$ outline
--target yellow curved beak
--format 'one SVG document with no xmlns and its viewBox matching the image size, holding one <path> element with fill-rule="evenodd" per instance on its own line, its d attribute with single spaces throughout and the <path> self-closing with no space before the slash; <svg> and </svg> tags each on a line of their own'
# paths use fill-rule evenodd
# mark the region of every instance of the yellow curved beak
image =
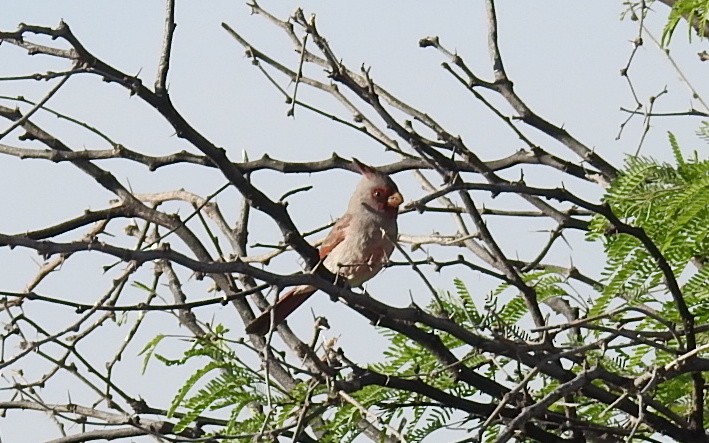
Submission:
<svg viewBox="0 0 709 443">
<path fill-rule="evenodd" d="M 400 192 L 396 192 L 387 198 L 387 205 L 391 207 L 397 208 L 403 203 L 404 199 Z"/>
</svg>

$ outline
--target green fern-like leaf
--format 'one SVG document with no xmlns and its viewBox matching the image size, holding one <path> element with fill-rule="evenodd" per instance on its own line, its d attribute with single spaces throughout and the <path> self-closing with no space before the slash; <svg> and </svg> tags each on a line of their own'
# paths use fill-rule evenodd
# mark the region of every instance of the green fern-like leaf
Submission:
<svg viewBox="0 0 709 443">
<path fill-rule="evenodd" d="M 142 373 L 144 374 L 147 368 L 148 363 L 155 352 L 159 344 L 166 336 L 163 334 L 159 334 L 149 341 L 140 352 L 138 355 L 144 355 L 143 363 L 142 368 Z"/>
<path fill-rule="evenodd" d="M 693 270 L 687 265 L 693 260 L 709 256 L 707 251 L 709 234 L 709 162 L 683 158 L 676 136 L 670 133 L 667 137 L 676 162 L 674 166 L 643 157 L 628 157 L 625 168 L 612 184 L 604 198 L 615 214 L 625 222 L 642 228 L 659 249 L 677 277 L 685 273 L 693 283 L 688 289 L 695 290 L 702 283 L 702 279 L 693 280 Z M 590 225 L 592 231 L 588 239 L 603 239 L 608 260 L 602 275 L 606 284 L 603 294 L 596 301 L 590 312 L 592 316 L 604 312 L 613 300 L 619 298 L 631 304 L 652 302 L 651 293 L 661 294 L 668 292 L 663 283 L 665 278 L 655 259 L 638 239 L 626 234 L 609 234 L 609 225 L 598 216 Z M 676 317 L 676 308 L 664 314 L 668 318 Z M 707 132 L 708 127 L 701 130 Z"/>
<path fill-rule="evenodd" d="M 664 46 L 668 45 L 679 22 L 684 19 L 690 23 L 696 23 L 698 29 L 703 30 L 705 29 L 709 15 L 709 1 L 705 0 L 677 0 L 672 6 L 667 22 L 663 31 L 661 41 Z M 692 30 L 689 26 L 688 38 L 691 42 Z M 700 38 L 704 37 L 703 31 L 699 31 Z"/>
<path fill-rule="evenodd" d="M 215 361 L 211 361 L 202 368 L 195 372 L 188 378 L 172 400 L 171 405 L 167 412 L 167 417 L 173 417 L 176 410 L 181 404 L 190 390 L 194 387 L 196 383 L 210 372 L 216 369 L 223 367 L 223 363 Z"/>
<path fill-rule="evenodd" d="M 685 165 L 685 161 L 680 149 L 678 142 L 675 135 L 672 132 L 668 132 L 668 138 L 674 158 L 676 163 L 679 168 Z"/>
</svg>

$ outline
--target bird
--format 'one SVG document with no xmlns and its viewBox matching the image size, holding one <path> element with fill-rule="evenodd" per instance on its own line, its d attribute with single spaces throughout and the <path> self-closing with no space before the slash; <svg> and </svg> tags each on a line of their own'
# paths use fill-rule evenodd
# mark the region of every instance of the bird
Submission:
<svg viewBox="0 0 709 443">
<path fill-rule="evenodd" d="M 344 278 L 350 287 L 358 287 L 381 271 L 394 249 L 398 233 L 397 220 L 399 206 L 403 203 L 404 199 L 393 180 L 386 174 L 353 158 L 353 163 L 362 177 L 353 192 L 345 214 L 337 220 L 319 248 L 320 264 L 339 278 Z M 266 310 L 247 325 L 245 329 L 248 334 L 263 335 L 267 334 L 273 324 L 274 329 L 313 294 L 318 290 L 315 286 L 302 285 L 291 289 L 278 300 L 271 310 Z"/>
</svg>

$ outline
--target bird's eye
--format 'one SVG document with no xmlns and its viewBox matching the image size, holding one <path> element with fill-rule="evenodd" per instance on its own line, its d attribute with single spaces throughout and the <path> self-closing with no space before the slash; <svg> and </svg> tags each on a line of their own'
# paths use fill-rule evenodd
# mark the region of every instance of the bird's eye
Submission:
<svg viewBox="0 0 709 443">
<path fill-rule="evenodd" d="M 377 190 L 376 189 L 373 193 L 373 196 L 376 198 L 380 198 L 382 194 L 381 191 Z"/>
</svg>

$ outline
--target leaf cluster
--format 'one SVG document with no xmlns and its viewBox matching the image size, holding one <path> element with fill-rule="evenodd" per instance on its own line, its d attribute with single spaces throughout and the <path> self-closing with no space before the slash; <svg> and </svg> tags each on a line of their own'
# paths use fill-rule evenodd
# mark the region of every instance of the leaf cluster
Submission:
<svg viewBox="0 0 709 443">
<path fill-rule="evenodd" d="M 664 46 L 668 45 L 679 22 L 684 19 L 693 24 L 701 38 L 705 38 L 705 33 L 708 17 L 709 19 L 709 1 L 705 0 L 678 0 L 673 2 L 671 10 L 668 17 L 668 20 L 663 30 L 661 41 Z M 691 41 L 692 34 L 690 27 L 688 36 Z"/>
<path fill-rule="evenodd" d="M 226 437 L 226 441 L 249 439 L 258 433 L 264 423 L 271 421 L 275 427 L 282 425 L 294 407 L 293 396 L 273 386 L 268 392 L 263 375 L 249 368 L 234 350 L 227 338 L 229 330 L 218 324 L 210 335 L 196 339 L 180 358 L 169 358 L 156 352 L 158 345 L 167 337 L 163 335 L 157 336 L 146 345 L 142 352 L 145 356 L 144 364 L 147 365 L 151 358 L 155 358 L 167 366 L 181 366 L 188 363 L 201 364 L 185 381 L 172 400 L 166 416 L 178 418 L 174 431 L 178 433 L 194 423 L 199 423 L 204 413 L 221 413 L 226 416 L 225 425 L 219 430 L 218 435 Z M 267 414 L 262 407 L 269 403 L 269 396 L 273 407 L 274 414 Z"/>
<path fill-rule="evenodd" d="M 671 267 L 674 275 L 686 278 L 682 291 L 689 304 L 695 306 L 701 305 L 708 294 L 709 269 L 704 265 L 709 257 L 709 161 L 683 158 L 675 136 L 670 133 L 669 140 L 676 164 L 672 165 L 643 157 L 628 157 L 623 173 L 612 183 L 604 200 L 622 221 L 642 228 L 657 246 Z M 614 227 L 602 216 L 598 215 L 593 218 L 588 239 L 603 241 L 608 260 L 603 273 L 607 283 L 601 297 L 595 303 L 590 315 L 595 315 L 606 310 L 611 300 L 618 297 L 632 304 L 639 304 L 665 301 L 666 286 L 656 260 L 635 236 L 614 232 Z M 676 310 L 669 305 L 665 318 L 677 320 Z"/>
</svg>

